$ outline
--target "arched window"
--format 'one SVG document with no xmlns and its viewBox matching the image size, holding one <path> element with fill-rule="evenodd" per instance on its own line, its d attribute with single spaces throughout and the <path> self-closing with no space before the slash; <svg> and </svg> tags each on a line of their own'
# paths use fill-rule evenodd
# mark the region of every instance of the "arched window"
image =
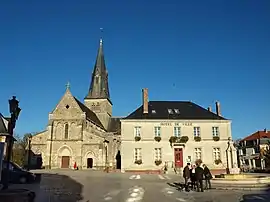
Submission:
<svg viewBox="0 0 270 202">
<path fill-rule="evenodd" d="M 64 136 L 65 137 L 63 138 L 68 139 L 68 131 L 69 129 L 68 124 L 65 124 L 64 133 L 65 131 Z"/>
</svg>

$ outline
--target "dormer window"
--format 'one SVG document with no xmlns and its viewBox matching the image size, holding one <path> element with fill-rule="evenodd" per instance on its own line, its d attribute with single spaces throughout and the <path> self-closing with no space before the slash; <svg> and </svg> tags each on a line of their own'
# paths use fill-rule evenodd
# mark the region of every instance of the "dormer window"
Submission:
<svg viewBox="0 0 270 202">
<path fill-rule="evenodd" d="M 171 114 L 173 114 L 173 110 L 172 109 L 168 109 L 168 113 Z"/>
<path fill-rule="evenodd" d="M 152 114 L 156 114 L 156 110 L 152 109 Z"/>
<path fill-rule="evenodd" d="M 177 115 L 178 114 L 180 113 L 179 109 L 174 109 L 174 111 Z"/>
</svg>

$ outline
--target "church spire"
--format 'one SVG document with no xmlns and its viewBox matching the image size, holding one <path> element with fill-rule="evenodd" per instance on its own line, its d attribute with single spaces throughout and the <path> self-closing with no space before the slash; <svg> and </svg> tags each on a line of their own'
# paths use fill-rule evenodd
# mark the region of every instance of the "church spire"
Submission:
<svg viewBox="0 0 270 202">
<path fill-rule="evenodd" d="M 86 99 L 107 99 L 110 101 L 109 87 L 108 84 L 108 73 L 106 69 L 104 56 L 103 49 L 103 41 L 101 37 L 100 40 L 98 52 L 96 59 L 96 60 L 93 73 L 92 72 L 92 77 L 90 86 Z"/>
</svg>

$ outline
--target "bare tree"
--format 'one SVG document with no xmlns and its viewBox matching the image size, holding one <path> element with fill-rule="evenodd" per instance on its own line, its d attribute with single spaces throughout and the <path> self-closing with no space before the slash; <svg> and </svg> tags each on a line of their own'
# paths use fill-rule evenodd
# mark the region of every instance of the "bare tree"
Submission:
<svg viewBox="0 0 270 202">
<path fill-rule="evenodd" d="M 14 142 L 12 154 L 12 158 L 11 160 L 15 163 L 21 166 L 24 166 L 26 162 L 27 151 L 28 147 L 28 139 L 30 135 L 32 135 L 31 133 L 27 133 L 22 137 L 18 136 L 20 135 L 15 135 L 15 139 L 18 140 Z"/>
</svg>

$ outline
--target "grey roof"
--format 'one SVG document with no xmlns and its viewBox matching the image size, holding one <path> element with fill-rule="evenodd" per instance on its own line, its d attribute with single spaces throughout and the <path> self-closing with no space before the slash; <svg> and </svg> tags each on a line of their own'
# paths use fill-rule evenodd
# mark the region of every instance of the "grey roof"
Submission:
<svg viewBox="0 0 270 202">
<path fill-rule="evenodd" d="M 89 91 L 86 97 L 84 98 L 93 99 L 108 99 L 111 103 L 110 98 L 109 88 L 108 81 L 108 71 L 107 73 L 105 62 L 103 50 L 103 43 L 101 39 L 100 42 L 100 43 L 97 56 L 96 58 L 96 62 L 94 68 L 94 70 L 92 74 L 92 77 L 90 86 Z"/>
<path fill-rule="evenodd" d="M 121 124 L 120 119 L 122 118 L 118 117 L 111 117 L 110 120 L 108 128 L 108 132 L 120 133 L 121 131 Z"/>
<path fill-rule="evenodd" d="M 5 119 L 2 115 L 1 113 L 0 116 L 0 132 L 1 134 L 8 133 L 8 130 L 6 125 L 4 121 L 5 121 Z"/>
<path fill-rule="evenodd" d="M 86 113 L 86 117 L 97 125 L 104 130 L 106 130 L 98 118 L 95 113 L 88 108 L 75 97 L 74 98 L 75 100 L 81 109 L 82 111 Z"/>
<path fill-rule="evenodd" d="M 226 120 L 226 119 L 192 102 L 188 101 L 150 101 L 148 104 L 148 110 L 149 110 L 148 114 L 143 114 L 143 107 L 141 106 L 131 113 L 131 114 L 124 118 L 125 119 L 163 119 L 196 120 Z"/>
</svg>

